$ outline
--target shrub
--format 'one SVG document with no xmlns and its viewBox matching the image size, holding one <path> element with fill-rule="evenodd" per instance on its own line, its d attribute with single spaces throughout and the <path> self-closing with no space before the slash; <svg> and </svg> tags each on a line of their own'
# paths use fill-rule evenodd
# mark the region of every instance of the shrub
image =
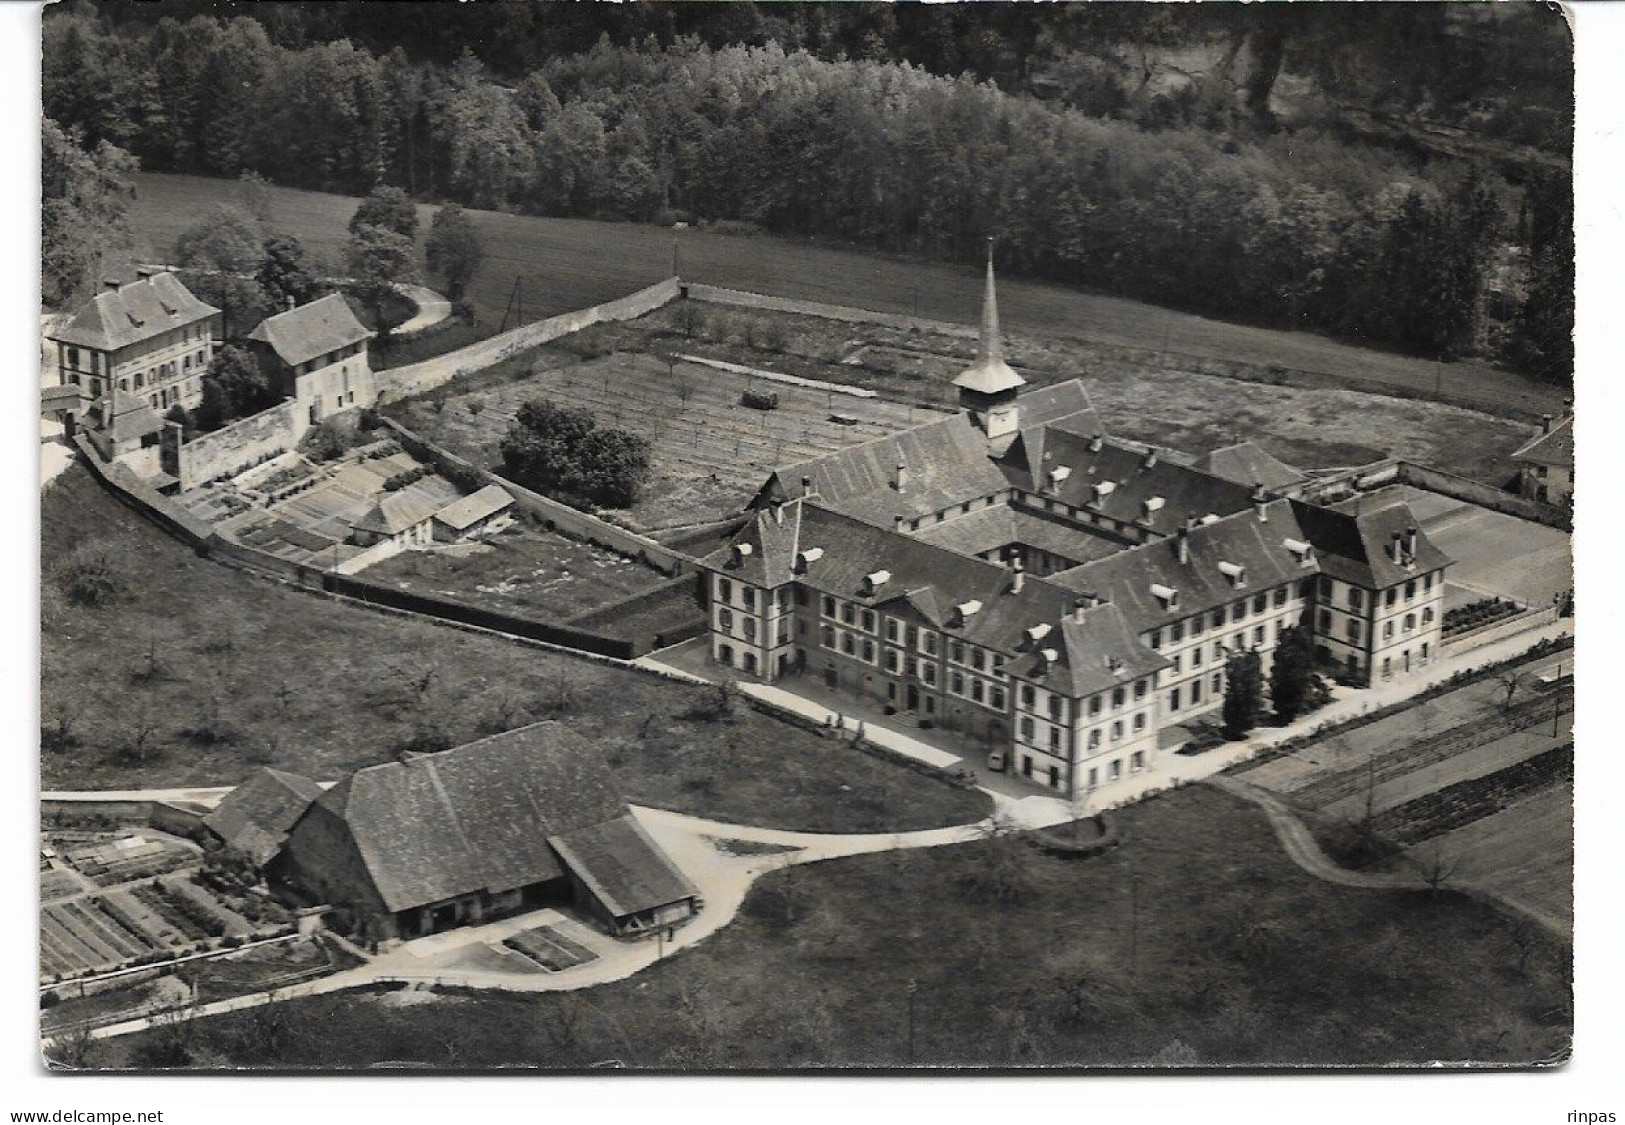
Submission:
<svg viewBox="0 0 1625 1125">
<path fill-rule="evenodd" d="M 87 543 L 77 548 L 67 556 L 57 568 L 55 577 L 60 590 L 72 603 L 93 608 L 110 605 L 124 599 L 128 593 L 128 584 L 116 557 L 107 547 Z"/>
</svg>

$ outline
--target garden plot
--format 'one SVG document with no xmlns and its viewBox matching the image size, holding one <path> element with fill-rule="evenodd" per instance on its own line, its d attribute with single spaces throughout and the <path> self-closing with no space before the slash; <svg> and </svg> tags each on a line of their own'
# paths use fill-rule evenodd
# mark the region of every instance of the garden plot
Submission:
<svg viewBox="0 0 1625 1125">
<path fill-rule="evenodd" d="M 632 515 L 639 525 L 652 528 L 698 522 L 739 510 L 774 467 L 801 461 L 884 436 L 938 415 L 919 407 L 784 384 L 691 363 L 669 363 L 653 355 L 621 352 L 574 364 L 535 367 L 528 378 L 439 400 L 413 402 L 404 409 L 404 424 L 484 466 L 500 463 L 500 442 L 522 404 L 546 398 L 567 407 L 591 410 L 600 425 L 627 429 L 651 441 L 653 460 L 651 479 Z M 778 395 L 776 409 L 758 410 L 740 404 L 746 390 Z"/>
<path fill-rule="evenodd" d="M 609 551 L 550 532 L 513 527 L 482 542 L 402 553 L 368 568 L 369 580 L 422 594 L 471 602 L 509 612 L 552 619 L 569 618 L 660 584 L 664 577 L 650 568 Z"/>
</svg>

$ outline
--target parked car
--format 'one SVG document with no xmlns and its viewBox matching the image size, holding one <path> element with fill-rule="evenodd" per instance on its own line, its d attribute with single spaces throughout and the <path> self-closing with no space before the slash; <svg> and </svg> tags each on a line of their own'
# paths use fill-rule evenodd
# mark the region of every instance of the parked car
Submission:
<svg viewBox="0 0 1625 1125">
<path fill-rule="evenodd" d="M 995 749 L 989 752 L 987 759 L 987 769 L 996 772 L 1003 772 L 1006 768 L 1007 763 L 1006 752 L 1002 749 Z"/>
</svg>

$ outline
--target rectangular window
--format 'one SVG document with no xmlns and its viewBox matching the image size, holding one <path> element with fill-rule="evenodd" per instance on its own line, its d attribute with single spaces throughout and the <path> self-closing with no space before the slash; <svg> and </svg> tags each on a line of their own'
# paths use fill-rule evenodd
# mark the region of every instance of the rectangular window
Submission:
<svg viewBox="0 0 1625 1125">
<path fill-rule="evenodd" d="M 964 694 L 964 683 L 963 674 L 958 671 L 951 671 L 949 683 L 950 691 L 956 694 Z"/>
<path fill-rule="evenodd" d="M 1212 612 L 1212 627 L 1218 629 L 1224 626 L 1226 618 L 1225 611 L 1222 607 Z"/>
<path fill-rule="evenodd" d="M 1149 647 L 1155 650 L 1161 647 L 1162 636 L 1161 629 L 1151 631 L 1149 642 Z"/>
<path fill-rule="evenodd" d="M 1146 723 L 1146 715 L 1142 712 L 1135 715 L 1133 721 L 1133 730 L 1137 733 L 1144 730 Z"/>
<path fill-rule="evenodd" d="M 1332 620 L 1330 611 L 1322 609 L 1319 613 L 1318 620 L 1318 631 L 1324 634 L 1330 632 L 1332 627 Z"/>
<path fill-rule="evenodd" d="M 1171 676 L 1178 676 L 1182 669 L 1181 654 L 1175 654 L 1172 658 L 1171 665 L 1169 672 Z"/>
<path fill-rule="evenodd" d="M 971 697 L 973 701 L 979 703 L 983 702 L 984 696 L 984 684 L 982 680 L 973 678 L 971 684 Z"/>
<path fill-rule="evenodd" d="M 1397 587 L 1391 587 L 1386 591 L 1385 598 L 1385 605 L 1391 607 L 1396 604 L 1398 593 Z"/>
<path fill-rule="evenodd" d="M 937 642 L 938 638 L 935 632 L 927 630 L 922 630 L 920 639 L 921 643 L 920 646 L 922 651 L 929 655 L 936 655 L 937 651 Z"/>
<path fill-rule="evenodd" d="M 1417 587 L 1415 579 L 1407 581 L 1405 589 L 1405 598 L 1409 600 L 1415 597 Z"/>
<path fill-rule="evenodd" d="M 899 625 L 897 619 L 888 617 L 885 622 L 885 635 L 888 642 L 895 643 L 898 641 Z"/>
<path fill-rule="evenodd" d="M 875 659 L 875 646 L 873 641 L 865 638 L 862 642 L 862 659 L 866 662 L 873 663 Z"/>
<path fill-rule="evenodd" d="M 1115 781 L 1120 779 L 1122 775 L 1122 761 L 1120 759 L 1111 761 L 1109 769 L 1110 780 Z"/>
<path fill-rule="evenodd" d="M 1192 638 L 1199 637 L 1204 631 L 1204 616 L 1198 615 L 1190 619 L 1190 633 Z"/>
<path fill-rule="evenodd" d="M 743 623 L 744 625 L 744 637 L 749 642 L 754 642 L 756 637 L 757 624 L 755 618 L 746 618 Z"/>
<path fill-rule="evenodd" d="M 1144 699 L 1148 689 L 1148 681 L 1143 680 L 1137 680 L 1134 684 L 1134 699 L 1137 701 Z"/>
<path fill-rule="evenodd" d="M 893 649 L 888 649 L 885 653 L 885 664 L 887 671 L 894 674 L 898 672 L 899 668 L 899 655 L 897 651 Z"/>
<path fill-rule="evenodd" d="M 842 652 L 848 655 L 854 655 L 856 649 L 854 636 L 850 633 L 843 631 L 841 634 L 841 648 Z"/>
<path fill-rule="evenodd" d="M 1126 696 L 1125 689 L 1120 686 L 1113 689 L 1112 696 L 1112 707 L 1115 709 L 1122 707 L 1124 704 Z"/>
<path fill-rule="evenodd" d="M 1102 709 L 1103 702 L 1100 694 L 1090 697 L 1088 710 L 1091 717 L 1099 715 Z"/>
<path fill-rule="evenodd" d="M 1170 711 L 1179 711 L 1181 704 L 1181 689 L 1175 688 L 1170 692 L 1169 699 L 1169 707 Z"/>
<path fill-rule="evenodd" d="M 1204 650 L 1202 646 L 1197 646 L 1192 651 L 1191 656 L 1192 658 L 1191 663 L 1193 668 L 1200 667 L 1203 663 Z"/>
<path fill-rule="evenodd" d="M 1034 722 L 1032 718 L 1028 717 L 1023 717 L 1021 721 L 1020 727 L 1022 738 L 1026 741 L 1030 742 L 1034 734 Z"/>
<path fill-rule="evenodd" d="M 1035 702 L 1035 695 L 1033 687 L 1029 685 L 1023 685 L 1020 690 L 1021 705 L 1028 709 L 1033 709 Z"/>
<path fill-rule="evenodd" d="M 1390 620 L 1384 623 L 1383 634 L 1384 640 L 1391 639 L 1394 633 L 1394 622 Z"/>
<path fill-rule="evenodd" d="M 875 632 L 876 626 L 876 614 L 871 610 L 865 609 L 862 613 L 862 628 L 866 631 L 871 633 Z"/>
<path fill-rule="evenodd" d="M 1000 711 L 1004 710 L 1006 706 L 1006 701 L 1004 689 L 997 687 L 992 687 L 990 691 L 989 703 L 991 707 Z"/>
<path fill-rule="evenodd" d="M 1202 697 L 1202 683 L 1200 679 L 1192 680 L 1190 687 L 1190 701 L 1192 705 L 1198 704 Z"/>
<path fill-rule="evenodd" d="M 1273 604 L 1278 608 L 1285 605 L 1288 597 L 1288 590 L 1286 586 L 1280 586 L 1275 589 L 1273 597 Z"/>
<path fill-rule="evenodd" d="M 1243 599 L 1237 601 L 1231 608 L 1231 620 L 1237 622 L 1243 620 L 1246 614 L 1246 601 Z"/>
<path fill-rule="evenodd" d="M 1223 672 L 1213 674 L 1211 681 L 1211 691 L 1216 694 L 1223 690 Z"/>
<path fill-rule="evenodd" d="M 1267 597 L 1265 593 L 1260 593 L 1254 596 L 1252 603 L 1252 612 L 1255 614 L 1261 614 L 1265 612 L 1267 607 Z"/>
<path fill-rule="evenodd" d="M 718 623 L 720 628 L 724 630 L 731 630 L 733 622 L 732 612 L 726 608 L 719 608 L 718 613 Z"/>
<path fill-rule="evenodd" d="M 1112 723 L 1111 730 L 1111 735 L 1112 741 L 1119 741 L 1123 737 L 1124 727 L 1122 720 L 1116 720 Z"/>
<path fill-rule="evenodd" d="M 1052 726 L 1049 731 L 1049 742 L 1051 750 L 1059 750 L 1061 747 L 1061 729 Z"/>
<path fill-rule="evenodd" d="M 822 598 L 822 615 L 829 617 L 836 617 L 836 602 L 834 598 L 825 594 Z"/>
<path fill-rule="evenodd" d="M 1063 701 L 1059 696 L 1051 695 L 1048 700 L 1048 709 L 1049 715 L 1052 721 L 1059 722 L 1064 721 L 1064 712 Z"/>
<path fill-rule="evenodd" d="M 1098 771 L 1095 767 L 1088 770 L 1087 781 L 1087 787 L 1092 790 L 1097 787 L 1098 781 Z"/>
<path fill-rule="evenodd" d="M 934 664 L 922 662 L 921 669 L 922 678 L 927 685 L 935 686 L 937 678 L 936 667 Z"/>
<path fill-rule="evenodd" d="M 743 607 L 747 610 L 754 611 L 755 607 L 755 591 L 754 587 L 744 586 L 741 589 L 741 594 Z"/>
<path fill-rule="evenodd" d="M 1255 646 L 1262 645 L 1265 641 L 1265 628 L 1262 624 L 1254 627 L 1253 636 L 1253 642 Z"/>
<path fill-rule="evenodd" d="M 1089 731 L 1087 746 L 1089 750 L 1095 750 L 1100 746 L 1101 740 L 1101 731 L 1097 728 Z"/>
<path fill-rule="evenodd" d="M 856 617 L 856 608 L 851 602 L 847 602 L 841 604 L 841 619 L 844 624 L 851 625 L 855 623 Z"/>
<path fill-rule="evenodd" d="M 1140 772 L 1144 767 L 1145 763 L 1143 751 L 1136 751 L 1131 756 L 1131 767 L 1134 772 Z"/>
<path fill-rule="evenodd" d="M 1362 631 L 1360 621 L 1351 618 L 1347 623 L 1347 636 L 1348 640 L 1354 643 L 1360 643 Z"/>
</svg>

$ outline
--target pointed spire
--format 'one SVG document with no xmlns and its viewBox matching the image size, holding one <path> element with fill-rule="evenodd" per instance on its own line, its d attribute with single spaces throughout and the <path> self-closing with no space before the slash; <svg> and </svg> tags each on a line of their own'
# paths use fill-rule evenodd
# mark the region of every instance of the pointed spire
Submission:
<svg viewBox="0 0 1625 1125">
<path fill-rule="evenodd" d="M 985 288 L 978 354 L 978 364 L 1002 363 L 1002 347 L 997 306 L 993 254 L 994 239 L 990 236 L 987 240 L 987 259 Z"/>
<path fill-rule="evenodd" d="M 989 237 L 984 301 L 976 362 L 953 381 L 957 387 L 983 394 L 997 394 L 1010 393 L 1025 384 L 1024 380 L 1005 363 L 1002 353 L 1002 344 L 997 306 L 995 279 L 993 265 L 993 240 Z"/>
</svg>

